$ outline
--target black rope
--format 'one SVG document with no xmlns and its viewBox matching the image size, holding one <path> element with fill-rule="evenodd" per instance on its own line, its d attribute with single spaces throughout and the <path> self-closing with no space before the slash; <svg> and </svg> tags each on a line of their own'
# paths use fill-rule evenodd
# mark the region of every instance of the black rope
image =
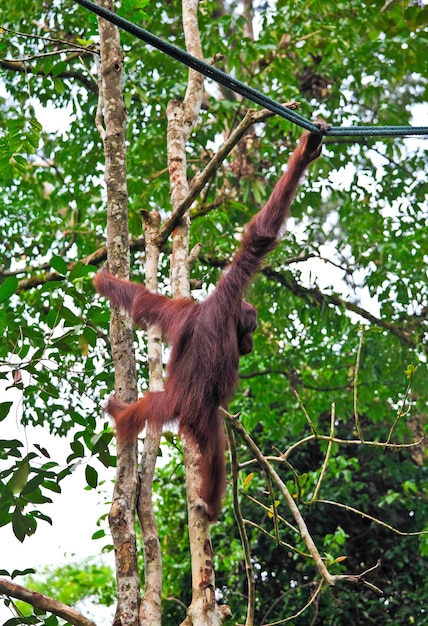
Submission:
<svg viewBox="0 0 428 626">
<path fill-rule="evenodd" d="M 221 84 L 257 104 L 314 133 L 319 134 L 320 130 L 314 123 L 267 96 L 236 79 L 226 73 L 191 55 L 187 52 L 170 43 L 163 40 L 146 30 L 119 16 L 113 12 L 89 0 L 75 0 L 77 3 L 141 40 L 145 42 L 216 82 Z M 352 127 L 332 127 L 324 134 L 340 136 L 395 136 L 418 135 L 428 135 L 428 127 L 394 126 L 354 126 Z"/>
</svg>

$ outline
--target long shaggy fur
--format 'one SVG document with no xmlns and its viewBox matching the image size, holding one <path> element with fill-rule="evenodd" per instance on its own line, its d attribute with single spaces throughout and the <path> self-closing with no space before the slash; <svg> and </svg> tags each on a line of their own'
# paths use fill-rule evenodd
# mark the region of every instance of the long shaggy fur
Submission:
<svg viewBox="0 0 428 626">
<path fill-rule="evenodd" d="M 247 225 L 240 247 L 231 264 L 222 275 L 214 292 L 202 304 L 185 299 L 171 299 L 148 291 L 144 286 L 116 278 L 104 269 L 94 277 L 95 288 L 115 305 L 129 311 L 135 325 L 143 327 L 153 323 L 160 324 L 165 337 L 172 346 L 164 391 L 147 393 L 135 403 L 126 406 L 112 396 L 106 409 L 115 418 L 118 438 L 125 441 L 133 440 L 148 420 L 160 426 L 173 420 L 179 420 L 179 432 L 190 436 L 199 448 L 201 455 L 202 498 L 205 502 L 208 517 L 212 522 L 218 519 L 226 485 L 224 452 L 225 442 L 219 406 L 226 407 L 237 384 L 239 357 L 251 351 L 253 344 L 252 334 L 257 326 L 257 313 L 255 307 L 243 301 L 243 293 L 266 256 L 276 245 L 278 235 L 286 219 L 300 179 L 308 164 L 321 153 L 321 135 L 304 133 L 283 174 L 265 206 Z"/>
</svg>

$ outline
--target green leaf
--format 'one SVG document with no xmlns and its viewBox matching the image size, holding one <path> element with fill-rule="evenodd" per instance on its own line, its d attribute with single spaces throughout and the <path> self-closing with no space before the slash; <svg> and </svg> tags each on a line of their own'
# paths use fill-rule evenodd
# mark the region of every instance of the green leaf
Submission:
<svg viewBox="0 0 428 626">
<path fill-rule="evenodd" d="M 0 285 L 0 303 L 4 302 L 7 300 L 15 293 L 18 286 L 18 280 L 16 276 L 12 276 L 7 278 L 6 278 L 4 282 Z"/>
<path fill-rule="evenodd" d="M 0 405 L 0 421 L 1 421 L 6 418 L 13 404 L 12 402 L 1 402 Z"/>
<path fill-rule="evenodd" d="M 18 468 L 18 470 L 13 474 L 12 478 L 9 482 L 9 486 L 11 490 L 14 495 L 19 494 L 23 490 L 27 483 L 30 470 L 30 466 L 28 461 L 23 461 Z"/>
<path fill-rule="evenodd" d="M 24 174 L 27 172 L 28 166 L 28 162 L 26 158 L 21 155 L 18 154 L 12 155 L 9 160 L 9 164 L 12 168 L 14 170 L 18 173 Z"/>
<path fill-rule="evenodd" d="M 13 531 L 15 535 L 20 542 L 24 541 L 25 537 L 34 534 L 37 527 L 37 524 L 34 518 L 29 515 L 23 515 L 19 509 L 16 507 L 12 515 L 12 525 Z"/>
<path fill-rule="evenodd" d="M 82 321 L 78 318 L 74 312 L 64 305 L 62 305 L 59 310 L 59 313 L 62 318 L 73 325 L 80 325 Z M 65 334 L 64 337 L 66 336 Z"/>
<path fill-rule="evenodd" d="M 74 265 L 74 266 L 70 273 L 70 277 L 69 277 L 71 281 L 75 281 L 75 280 L 86 276 L 94 271 L 94 266 L 83 264 L 79 262 Z"/>
<path fill-rule="evenodd" d="M 90 487 L 95 489 L 97 487 L 98 483 L 98 474 L 96 470 L 91 466 L 87 464 L 85 471 L 85 475 L 87 483 Z"/>
<path fill-rule="evenodd" d="M 94 44 L 93 40 L 89 39 L 83 39 L 76 37 L 76 42 L 83 46 L 90 46 Z"/>
<path fill-rule="evenodd" d="M 95 540 L 97 539 L 104 538 L 106 535 L 106 531 L 103 529 L 99 529 L 101 530 L 98 530 L 94 533 L 93 534 L 91 538 Z"/>
<path fill-rule="evenodd" d="M 52 76 L 56 77 L 67 70 L 68 66 L 67 62 L 63 61 L 60 62 L 55 64 L 52 68 Z"/>
<path fill-rule="evenodd" d="M 68 274 L 68 268 L 67 264 L 62 257 L 56 255 L 54 256 L 53 256 L 50 263 L 52 268 L 56 270 L 59 274 L 64 275 L 64 276 Z"/>
<path fill-rule="evenodd" d="M 17 577 L 20 576 L 25 576 L 30 574 L 34 574 L 36 570 L 35 570 L 32 568 L 27 568 L 23 570 L 19 570 L 17 569 L 13 570 L 11 577 L 12 579 Z"/>
<path fill-rule="evenodd" d="M 44 480 L 43 483 L 43 487 L 57 493 L 61 493 L 61 487 L 56 482 L 48 480 Z"/>
<path fill-rule="evenodd" d="M 85 455 L 85 449 L 83 445 L 80 441 L 76 440 L 75 440 L 69 444 L 72 449 L 74 453 L 67 458 L 67 463 L 68 463 L 75 458 L 83 458 Z"/>
</svg>

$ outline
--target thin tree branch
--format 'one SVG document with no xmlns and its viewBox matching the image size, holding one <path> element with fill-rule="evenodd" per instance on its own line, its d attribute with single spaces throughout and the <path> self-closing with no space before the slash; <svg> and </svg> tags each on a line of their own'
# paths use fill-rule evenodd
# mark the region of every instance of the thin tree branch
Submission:
<svg viewBox="0 0 428 626">
<path fill-rule="evenodd" d="M 35 39 L 47 43 L 51 43 L 58 44 L 66 46 L 71 46 L 82 53 L 88 53 L 93 54 L 94 52 L 90 47 L 79 44 L 69 40 L 64 40 L 57 38 L 52 38 L 44 36 L 31 33 L 27 33 L 8 28 L 4 26 L 0 26 L 0 31 L 4 31 L 17 36 L 30 39 Z"/>
<path fill-rule="evenodd" d="M 161 242 L 165 242 L 171 233 L 207 183 L 215 174 L 218 170 L 220 165 L 227 157 L 248 129 L 255 123 L 264 121 L 273 115 L 270 111 L 264 109 L 260 111 L 248 110 L 245 116 L 210 161 L 201 173 L 198 174 L 192 179 L 189 192 L 177 206 L 171 215 L 163 224 L 160 230 L 159 235 Z M 284 105 L 293 110 L 299 105 L 295 102 L 291 102 Z"/>
<path fill-rule="evenodd" d="M 259 507 L 263 509 L 267 514 L 271 513 L 271 509 L 265 504 L 248 493 L 244 491 L 244 493 L 247 499 L 255 504 Z M 294 526 L 287 520 L 285 518 L 278 514 L 278 518 L 281 523 L 285 525 L 291 531 L 296 534 L 300 534 L 298 528 Z M 239 469 L 244 469 L 250 463 L 244 462 L 239 464 Z M 302 552 L 297 549 L 295 549 L 296 552 L 301 554 L 305 556 L 311 556 Z M 250 520 L 245 520 L 245 524 L 254 524 Z M 269 536 L 273 539 L 272 535 Z M 270 459 L 267 456 L 266 459 Z M 254 461 L 251 462 L 254 463 Z"/>
<path fill-rule="evenodd" d="M 296 389 L 293 389 L 293 392 L 297 400 L 306 419 L 309 425 L 311 430 L 316 438 L 317 434 L 316 428 L 307 411 Z"/>
<path fill-rule="evenodd" d="M 246 445 L 265 472 L 273 481 L 283 496 L 299 528 L 300 533 L 311 555 L 317 569 L 324 581 L 330 586 L 335 585 L 336 577 L 330 574 L 324 563 L 308 529 L 303 517 L 294 499 L 277 473 L 248 434 L 242 425 L 235 417 L 224 411 L 225 414 L 233 429 L 237 432 L 244 441 Z"/>
<path fill-rule="evenodd" d="M 353 383 L 353 396 L 354 418 L 357 433 L 362 443 L 364 442 L 364 438 L 359 418 L 358 409 L 358 378 L 360 366 L 360 361 L 365 329 L 364 325 L 360 324 L 360 335 L 358 347 L 357 351 L 356 362 L 354 370 Z"/>
<path fill-rule="evenodd" d="M 282 376 L 288 380 L 292 387 L 297 386 L 304 389 L 314 390 L 320 392 L 334 392 L 338 391 L 351 390 L 353 387 L 351 382 L 342 385 L 326 386 L 311 385 L 311 384 L 304 382 L 290 367 L 290 371 L 280 369 L 268 368 L 268 369 L 245 373 L 240 371 L 239 378 L 243 380 L 250 380 L 254 378 L 262 377 L 268 375 L 275 375 Z M 359 388 L 372 385 L 374 383 L 368 381 L 358 383 Z M 199 288 L 199 284 L 198 286 L 194 288 Z"/>
<path fill-rule="evenodd" d="M 323 463 L 317 483 L 314 492 L 313 499 L 316 500 L 321 487 L 322 481 L 325 475 L 327 468 L 328 462 L 330 457 L 331 449 L 333 444 L 331 439 L 334 437 L 335 413 L 335 404 L 333 403 L 332 405 L 330 423 L 330 441 L 328 442 L 326 454 Z"/>
<path fill-rule="evenodd" d="M 39 272 L 46 270 L 51 266 L 48 262 L 38 267 L 29 266 L 19 271 L 19 273 L 28 273 L 33 272 L 37 275 L 19 281 L 16 293 L 20 293 L 21 291 L 25 291 L 52 281 L 65 281 L 66 277 L 56 272 L 49 272 L 40 275 Z M 72 262 L 67 265 L 68 271 L 71 271 L 76 264 L 80 263 L 84 265 L 90 265 L 99 266 L 107 260 L 107 247 L 104 246 L 77 262 Z M 145 241 L 143 236 L 139 238 L 131 241 L 129 245 L 130 251 L 132 252 L 145 250 Z M 14 274 L 5 272 L 0 272 L 0 276 L 16 275 L 18 272 Z"/>
<path fill-rule="evenodd" d="M 239 466 L 237 452 L 235 435 L 228 421 L 226 421 L 227 434 L 228 434 L 231 463 L 232 491 L 233 497 L 233 510 L 244 554 L 245 568 L 248 589 L 247 592 L 247 613 L 245 626 L 253 626 L 255 614 L 255 578 L 252 563 L 251 548 L 245 528 L 245 522 L 243 518 L 239 500 L 238 486 Z"/>
<path fill-rule="evenodd" d="M 256 523 L 251 520 L 245 519 L 244 521 L 246 525 L 256 529 L 267 537 L 272 541 L 292 552 L 301 556 L 305 558 L 310 559 L 311 555 L 307 553 L 300 550 L 291 544 L 280 539 L 277 541 L 276 539 L 269 531 L 259 524 Z M 245 494 L 248 498 L 262 508 L 268 513 L 271 510 L 267 506 L 253 498 Z M 299 530 L 293 528 L 282 516 L 278 516 L 279 521 L 284 522 L 294 530 L 299 535 Z"/>
<path fill-rule="evenodd" d="M 299 284 L 294 277 L 289 274 L 285 277 L 282 273 L 269 267 L 265 267 L 262 271 L 264 275 L 280 284 L 288 289 L 294 294 L 299 296 L 310 302 L 320 304 L 332 304 L 336 306 L 352 312 L 369 321 L 374 325 L 387 330 L 397 337 L 402 344 L 413 347 L 419 345 L 418 338 L 411 332 L 392 322 L 377 317 L 358 305 L 345 300 L 338 296 L 333 294 L 325 294 L 317 287 L 307 288 Z"/>
<path fill-rule="evenodd" d="M 280 593 L 267 609 L 262 618 L 259 622 L 265 626 L 266 624 L 266 620 L 268 616 L 275 608 L 278 604 L 282 602 L 285 597 L 292 594 L 296 592 L 296 588 L 292 587 Z M 318 587 L 319 581 L 317 585 L 312 581 L 311 582 L 301 585 L 300 588 L 302 590 L 307 587 L 311 588 Z M 312 620 L 309 626 L 313 626 L 314 622 Z"/>
<path fill-rule="evenodd" d="M 390 443 L 366 440 L 362 443 L 360 439 L 356 439 L 349 440 L 336 437 L 330 437 L 327 435 L 314 434 L 304 437 L 290 447 L 283 453 L 279 456 L 274 456 L 268 455 L 265 457 L 267 461 L 280 463 L 285 460 L 300 446 L 314 440 L 318 440 L 341 444 L 344 445 L 362 445 L 392 449 L 403 449 L 416 447 L 424 441 L 425 437 L 422 436 L 419 440 L 411 443 L 394 444 Z M 244 468 L 255 463 L 257 459 L 252 459 L 241 463 L 240 467 Z"/>
<path fill-rule="evenodd" d="M 76 54 L 73 49 L 62 49 L 64 50 L 59 50 L 44 52 L 42 52 L 24 57 L 16 58 L 18 59 L 13 59 L 5 58 L 1 59 L 1 62 L 13 64 L 16 63 L 26 63 L 33 60 L 40 59 L 44 59 L 48 57 L 55 56 L 62 54 L 73 53 L 74 57 Z M 70 56 L 67 58 L 70 59 Z"/>
<path fill-rule="evenodd" d="M 54 77 L 57 79 L 73 79 L 79 82 L 89 91 L 97 95 L 98 93 L 98 88 L 91 80 L 79 72 L 69 70 L 71 71 L 64 71 Z M 23 63 L 14 61 L 0 60 L 0 67 L 6 70 L 22 73 L 28 73 L 45 78 L 46 74 L 44 70 L 38 70 L 34 71 L 28 66 Z"/>
<path fill-rule="evenodd" d="M 342 580 L 362 584 L 381 594 L 381 590 L 365 580 L 364 576 L 374 568 L 357 575 L 334 575 L 330 574 L 323 561 L 315 544 L 314 543 L 296 503 L 285 485 L 273 468 L 271 463 L 283 460 L 289 455 L 291 449 L 279 457 L 272 458 L 264 456 L 236 417 L 221 409 L 234 431 L 238 432 L 256 461 L 277 486 L 284 497 L 288 506 L 296 521 L 301 535 L 324 582 L 331 586 Z M 372 520 L 400 535 L 409 536 L 427 534 L 428 530 L 408 533 L 400 531 L 380 520 L 350 506 L 327 500 L 317 499 L 319 500 L 311 500 L 310 504 L 319 503 L 332 504 Z M 335 442 L 335 437 L 325 437 L 313 435 L 299 442 L 308 441 L 312 439 L 324 439 Z M 369 442 L 362 442 L 358 440 L 357 445 L 369 445 Z M 291 447 L 295 449 L 296 445 Z M 241 464 L 242 467 L 247 464 Z"/>
<path fill-rule="evenodd" d="M 274 622 L 264 623 L 263 626 L 277 626 L 284 623 L 294 620 L 305 612 L 307 608 L 313 604 L 316 598 L 320 592 L 324 584 L 324 580 L 320 580 L 314 592 L 308 601 L 298 612 L 293 615 Z"/>
<path fill-rule="evenodd" d="M 315 500 L 310 502 L 314 504 L 319 503 L 326 504 L 340 508 L 351 512 L 357 515 L 370 520 L 386 528 L 395 534 L 402 536 L 420 536 L 426 534 L 428 534 L 428 530 L 417 531 L 411 532 L 402 531 L 379 519 L 360 510 L 348 505 L 330 500 L 320 499 Z M 363 443 L 366 445 L 367 441 Z"/>
<path fill-rule="evenodd" d="M 396 427 L 401 418 L 405 416 L 409 411 L 411 407 L 406 407 L 406 403 L 408 399 L 410 392 L 412 383 L 413 375 L 413 370 L 411 370 L 409 377 L 408 385 L 407 386 L 404 395 L 401 407 L 398 408 L 396 417 L 391 427 L 387 438 L 386 443 L 389 444 Z"/>
<path fill-rule="evenodd" d="M 31 590 L 6 579 L 0 577 L 0 593 L 23 601 L 38 609 L 49 612 L 64 619 L 74 626 L 97 626 L 93 621 L 85 617 L 77 610 L 59 601 L 37 592 Z"/>
</svg>

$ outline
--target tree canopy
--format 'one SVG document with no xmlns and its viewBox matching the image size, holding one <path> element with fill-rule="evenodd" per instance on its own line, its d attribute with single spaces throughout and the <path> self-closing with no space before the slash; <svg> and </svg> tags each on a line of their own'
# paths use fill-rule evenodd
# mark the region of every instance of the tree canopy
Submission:
<svg viewBox="0 0 428 626">
<path fill-rule="evenodd" d="M 238 415 L 242 433 L 230 416 L 225 418 L 231 449 L 228 492 L 220 522 L 211 529 L 217 601 L 230 607 L 234 623 L 266 624 L 294 616 L 294 624 L 428 624 L 426 608 L 428 538 L 426 484 L 427 346 L 428 154 L 426 137 L 325 137 L 322 157 L 311 166 L 294 203 L 286 232 L 246 296 L 260 312 L 254 351 L 240 361 L 240 384 L 229 410 Z M 72 2 L 3 2 L 0 48 L 0 306 L 0 478 L 0 526 L 10 525 L 20 542 L 50 521 L 53 494 L 59 503 L 62 485 L 77 464 L 84 464 L 88 488 L 98 490 L 103 468 L 117 465 L 114 430 L 102 407 L 115 386 L 109 304 L 95 294 L 91 277 L 106 261 L 107 204 L 111 212 L 113 174 L 100 126 L 108 127 L 106 97 L 107 57 L 99 58 L 104 39 L 95 16 Z M 309 119 L 320 117 L 333 125 L 428 126 L 428 57 L 426 53 L 428 5 L 414 1 L 333 2 L 323 0 L 262 3 L 209 0 L 199 3 L 198 18 L 203 58 L 278 102 L 298 103 L 298 111 Z M 211 172 L 189 206 L 192 296 L 200 300 L 209 294 L 237 246 L 242 228 L 267 199 L 303 129 L 279 117 L 255 113 L 239 142 L 230 145 L 225 160 L 215 158 L 254 105 L 229 90 L 205 79 L 201 103 L 183 153 L 187 182 L 195 187 L 207 165 Z M 126 204 L 132 279 L 145 282 L 150 216 L 157 212 L 164 225 L 177 207 L 171 178 L 168 106 L 187 97 L 188 68 L 122 31 L 120 35 L 126 157 Z M 174 430 L 164 436 L 153 485 L 155 510 L 163 565 L 162 608 L 164 625 L 181 623 L 192 600 L 191 572 L 182 445 Z M 182 49 L 190 44 L 185 1 L 124 0 L 112 9 Z M 13 388 L 22 394 L 21 424 L 43 427 L 70 443 L 65 459 L 32 441 L 10 437 L 4 425 L 12 407 L 8 393 Z M 338 579 L 334 586 L 323 585 L 313 557 L 268 466 L 274 469 L 300 511 L 325 566 Z M 157 279 L 161 293 L 174 293 L 174 233 L 160 248 Z M 133 335 L 139 393 L 148 388 L 150 340 L 144 332 Z M 113 549 L 106 520 L 94 540 L 94 552 Z M 9 622 L 52 624 L 57 611 L 44 607 L 46 612 Z M 5 578 L 0 593 L 16 598 Z M 264 459 L 256 462 L 252 441 Z M 17 581 L 34 589 L 37 581 Z M 141 562 L 140 579 L 149 585 Z M 253 601 L 253 623 L 246 612 Z"/>
</svg>

